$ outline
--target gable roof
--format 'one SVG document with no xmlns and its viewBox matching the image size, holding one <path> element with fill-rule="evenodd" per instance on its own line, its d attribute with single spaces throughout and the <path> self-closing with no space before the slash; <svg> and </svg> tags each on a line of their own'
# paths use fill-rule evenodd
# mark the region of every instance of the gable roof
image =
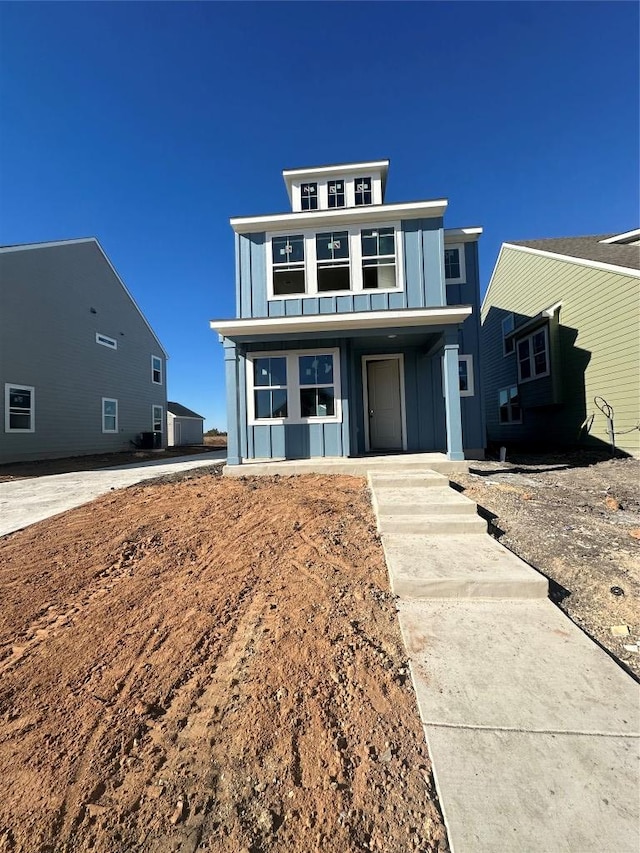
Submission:
<svg viewBox="0 0 640 853">
<path fill-rule="evenodd" d="M 528 248 L 564 256 L 638 270 L 640 270 L 640 246 L 601 242 L 616 236 L 616 234 L 602 234 L 589 236 L 573 237 L 566 237 L 519 241 L 509 241 L 507 245 Z"/>
<path fill-rule="evenodd" d="M 63 246 L 70 246 L 76 244 L 94 243 L 145 324 L 151 333 L 165 358 L 168 359 L 169 357 L 161 342 L 134 298 L 121 278 L 115 269 L 113 265 L 97 238 L 93 237 L 87 237 L 83 238 L 76 238 L 64 240 L 10 245 L 4 246 L 0 246 L 0 253 L 5 253 L 19 251 L 33 250 Z"/>
<path fill-rule="evenodd" d="M 200 415 L 180 404 L 175 402 L 167 402 L 167 411 L 177 417 L 186 417 L 200 419 L 204 420 L 204 417 Z"/>
</svg>

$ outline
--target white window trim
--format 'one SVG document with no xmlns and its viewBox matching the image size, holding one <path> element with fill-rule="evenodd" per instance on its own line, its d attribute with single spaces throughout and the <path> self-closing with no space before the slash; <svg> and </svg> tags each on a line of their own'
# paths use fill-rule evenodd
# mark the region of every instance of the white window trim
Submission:
<svg viewBox="0 0 640 853">
<path fill-rule="evenodd" d="M 522 404 L 520 402 L 520 420 L 515 420 L 511 419 L 507 421 L 500 421 L 500 395 L 504 390 L 509 395 L 510 390 L 515 387 L 517 391 L 518 389 L 516 384 L 511 384 L 498 390 L 498 421 L 499 425 L 522 424 L 523 422 L 522 414 L 523 414 Z M 511 404 L 509 396 L 508 408 L 509 413 L 511 413 Z"/>
<path fill-rule="evenodd" d="M 163 383 L 163 371 L 162 358 L 156 355 L 151 354 L 151 379 L 152 383 L 161 386 Z M 154 360 L 157 359 L 160 363 L 160 380 L 158 383 L 154 378 Z"/>
<path fill-rule="evenodd" d="M 255 352 L 248 353 L 246 357 L 247 417 L 249 426 L 283 424 L 342 423 L 340 371 L 340 349 L 333 347 L 310 349 Z M 300 413 L 300 388 L 298 366 L 298 356 L 329 354 L 333 355 L 333 380 L 335 407 L 335 415 L 326 417 L 302 417 Z M 259 358 L 273 358 L 275 357 L 286 357 L 287 361 L 287 404 L 289 413 L 287 418 L 256 418 L 254 391 L 260 390 L 260 386 L 254 386 L 254 361 Z"/>
<path fill-rule="evenodd" d="M 400 380 L 400 398 L 401 416 L 402 448 L 405 452 L 408 448 L 405 386 L 404 354 L 400 353 L 394 353 L 390 354 L 384 354 L 366 355 L 362 356 L 363 411 L 364 415 L 365 443 L 365 452 L 370 452 L 370 428 L 368 412 L 369 412 L 369 395 L 367 366 L 370 361 L 390 360 L 397 360 Z"/>
<path fill-rule="evenodd" d="M 100 333 L 96 332 L 95 337 L 96 343 L 106 347 L 110 349 L 117 350 L 117 340 L 111 338 L 107 336 Z"/>
<path fill-rule="evenodd" d="M 118 433 L 118 400 L 114 398 L 104 398 L 103 396 L 101 405 L 102 425 L 102 434 L 113 434 Z M 104 406 L 105 402 L 111 402 L 115 403 L 115 429 L 106 429 L 105 426 L 105 411 Z"/>
<path fill-rule="evenodd" d="M 461 284 L 466 284 L 466 268 L 464 243 L 444 243 L 444 250 L 457 249 L 459 253 L 460 271 L 460 276 L 456 278 L 445 278 L 445 283 L 448 285 Z"/>
<path fill-rule="evenodd" d="M 507 352 L 506 345 L 506 336 L 514 330 L 515 326 L 515 318 L 513 313 L 510 313 L 502 319 L 502 335 L 503 353 L 503 357 L 507 357 L 515 353 L 515 340 L 513 336 L 511 336 L 510 340 L 512 344 L 512 349 Z M 505 325 L 509 320 L 511 323 L 511 328 L 505 333 Z"/>
<path fill-rule="evenodd" d="M 540 328 L 534 330 L 522 338 L 517 338 L 515 345 L 518 373 L 518 383 L 523 384 L 549 376 L 551 370 L 548 326 L 546 324 Z M 533 337 L 541 331 L 544 331 L 545 341 L 545 347 L 547 368 L 545 372 L 533 375 L 524 379 L 521 375 L 521 371 L 520 358 L 518 353 L 518 349 L 521 343 L 528 342 L 529 348 L 529 358 L 533 371 L 534 361 L 534 356 L 532 342 Z"/>
<path fill-rule="evenodd" d="M 468 389 L 465 391 L 460 390 L 460 397 L 471 397 L 475 395 L 474 369 L 473 362 L 473 356 L 470 354 L 459 354 L 458 357 L 459 362 L 466 362 L 467 366 L 467 371 Z"/>
<path fill-rule="evenodd" d="M 21 433 L 23 434 L 35 432 L 35 390 L 34 386 L 27 386 L 16 383 L 5 383 L 5 433 Z M 31 405 L 29 410 L 30 420 L 30 425 L 29 429 L 10 428 L 10 389 L 22 391 L 29 391 L 31 395 Z"/>
<path fill-rule="evenodd" d="M 365 223 L 341 226 L 337 223 L 324 227 L 319 226 L 313 229 L 289 229 L 285 231 L 266 232 L 266 253 L 267 297 L 269 301 L 275 301 L 371 294 L 401 293 L 405 291 L 403 246 L 401 224 L 398 220 L 389 222 Z M 360 235 L 362 230 L 370 230 L 376 228 L 393 228 L 395 241 L 396 275 L 397 286 L 393 288 L 367 289 L 363 288 L 362 256 Z M 349 290 L 318 291 L 317 286 L 316 234 L 334 232 L 347 231 L 349 242 L 349 265 L 351 286 Z M 273 266 L 272 239 L 301 233 L 304 238 L 304 252 L 305 292 L 298 294 L 275 295 L 273 291 Z"/>
<path fill-rule="evenodd" d="M 152 431 L 164 433 L 164 410 L 162 405 L 152 404 Z M 155 413 L 156 408 L 160 410 L 160 419 L 159 417 L 160 425 L 160 429 L 156 430 L 155 425 L 156 422 Z"/>
<path fill-rule="evenodd" d="M 467 369 L 468 389 L 465 391 L 460 390 L 458 395 L 462 398 L 475 396 L 475 385 L 473 367 L 473 356 L 470 354 L 462 354 L 458 353 L 458 361 L 465 361 L 467 364 Z M 442 395 L 445 396 L 444 362 L 444 357 L 441 358 L 442 380 Z"/>
</svg>

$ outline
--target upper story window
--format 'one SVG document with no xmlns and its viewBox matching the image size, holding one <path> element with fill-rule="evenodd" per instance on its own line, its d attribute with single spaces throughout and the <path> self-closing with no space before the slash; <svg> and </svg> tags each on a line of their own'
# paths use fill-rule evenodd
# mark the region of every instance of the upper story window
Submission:
<svg viewBox="0 0 640 853">
<path fill-rule="evenodd" d="M 152 383 L 162 385 L 162 362 L 161 358 L 156 356 L 151 356 L 152 376 Z"/>
<path fill-rule="evenodd" d="M 372 181 L 371 177 L 357 177 L 354 182 L 355 198 L 355 206 L 366 205 L 370 205 L 372 202 Z"/>
<path fill-rule="evenodd" d="M 35 390 L 33 386 L 24 386 L 12 383 L 5 383 L 5 432 L 14 432 L 31 433 L 35 431 L 34 413 L 35 409 Z"/>
<path fill-rule="evenodd" d="M 311 230 L 295 235 L 267 234 L 267 266 L 268 298 L 311 297 L 328 294 L 360 293 L 373 290 L 382 291 L 396 291 L 403 287 L 400 222 L 362 229 L 355 225 L 340 231 L 326 231 L 316 232 Z"/>
<path fill-rule="evenodd" d="M 333 180 L 328 182 L 328 208 L 338 208 L 345 207 L 346 202 L 345 197 L 345 184 L 344 180 Z"/>
<path fill-rule="evenodd" d="M 514 317 L 513 313 L 509 313 L 502 321 L 503 356 L 507 356 L 515 351 L 515 342 L 513 337 L 508 335 L 514 330 Z"/>
<path fill-rule="evenodd" d="M 305 239 L 303 234 L 294 235 L 273 237 L 272 243 L 273 295 L 278 296 L 305 294 Z"/>
<path fill-rule="evenodd" d="M 318 184 L 315 182 L 308 182 L 301 185 L 301 207 L 303 211 L 316 210 L 318 209 Z"/>
<path fill-rule="evenodd" d="M 465 263 L 464 244 L 457 244 L 455 245 L 446 245 L 444 251 L 444 260 L 445 278 L 446 284 L 462 284 L 466 283 L 466 274 Z"/>
<path fill-rule="evenodd" d="M 319 292 L 328 292 L 340 290 L 350 290 L 349 234 L 347 231 L 321 233 L 316 235 L 317 281 L 317 288 Z"/>
<path fill-rule="evenodd" d="M 392 288 L 396 286 L 395 232 L 393 227 L 372 229 L 363 229 L 361 233 L 363 286 L 364 289 L 381 289 Z"/>
<path fill-rule="evenodd" d="M 521 383 L 549 375 L 550 371 L 548 333 L 548 327 L 544 327 L 517 341 L 518 378 Z"/>
</svg>

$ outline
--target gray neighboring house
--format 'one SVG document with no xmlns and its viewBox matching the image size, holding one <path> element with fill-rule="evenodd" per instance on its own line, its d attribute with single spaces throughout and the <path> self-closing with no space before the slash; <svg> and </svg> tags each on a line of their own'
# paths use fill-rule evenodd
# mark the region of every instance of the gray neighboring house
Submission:
<svg viewBox="0 0 640 853">
<path fill-rule="evenodd" d="M 167 442 L 169 446 L 203 445 L 204 423 L 204 418 L 181 404 L 169 401 L 167 405 Z"/>
<path fill-rule="evenodd" d="M 166 446 L 166 352 L 95 237 L 73 240 L 0 247 L 0 378 L 2 411 L 0 415 L 0 463 L 129 450 L 143 432 L 161 432 L 161 445 Z"/>
</svg>

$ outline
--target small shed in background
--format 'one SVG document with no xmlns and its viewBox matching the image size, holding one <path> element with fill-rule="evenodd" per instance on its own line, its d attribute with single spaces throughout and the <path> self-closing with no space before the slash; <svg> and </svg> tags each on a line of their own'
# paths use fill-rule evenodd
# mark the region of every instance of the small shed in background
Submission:
<svg viewBox="0 0 640 853">
<path fill-rule="evenodd" d="M 176 402 L 167 402 L 167 432 L 168 446 L 203 445 L 203 436 L 204 418 L 195 412 Z"/>
</svg>

